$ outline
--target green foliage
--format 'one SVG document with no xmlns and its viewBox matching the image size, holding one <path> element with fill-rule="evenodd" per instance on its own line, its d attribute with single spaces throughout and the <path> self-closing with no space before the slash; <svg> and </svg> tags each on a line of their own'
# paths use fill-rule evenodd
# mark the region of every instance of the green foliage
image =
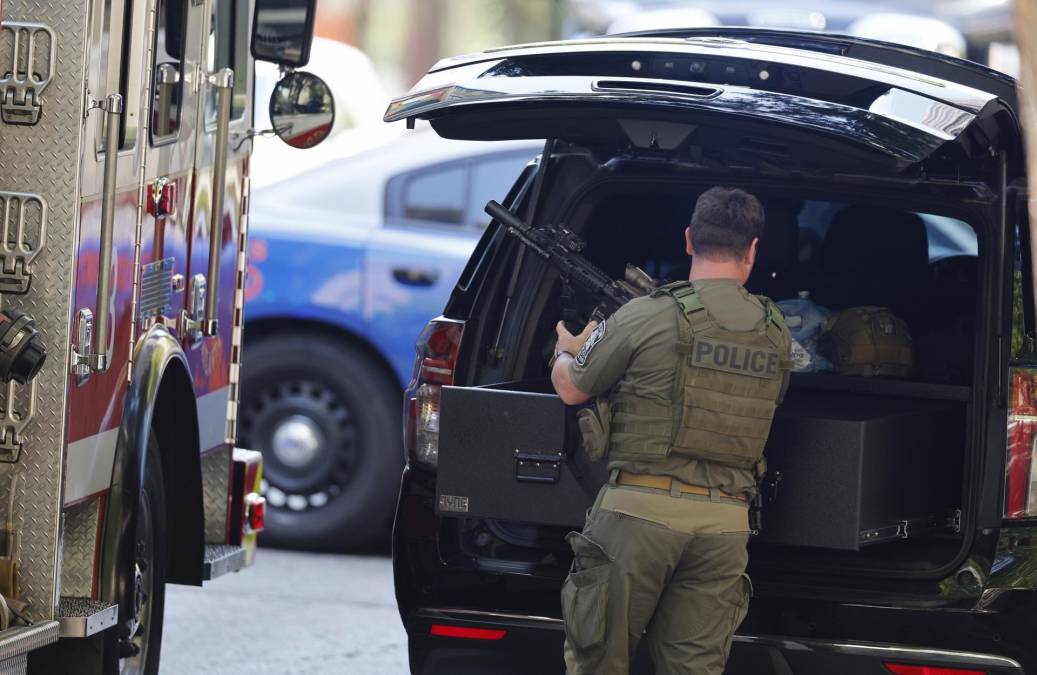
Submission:
<svg viewBox="0 0 1037 675">
<path fill-rule="evenodd" d="M 1032 363 L 1037 361 L 1037 352 L 1032 331 L 1029 335 L 1026 329 L 1024 311 L 1024 304 L 1026 300 L 1023 290 L 1022 271 L 1016 270 L 1013 275 L 1013 293 L 1011 339 L 1011 361 L 1016 363 L 1021 362 Z"/>
</svg>

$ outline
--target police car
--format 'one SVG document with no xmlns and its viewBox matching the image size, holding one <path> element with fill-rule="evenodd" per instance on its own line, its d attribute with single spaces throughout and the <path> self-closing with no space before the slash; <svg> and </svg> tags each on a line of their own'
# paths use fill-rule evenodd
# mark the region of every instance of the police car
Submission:
<svg viewBox="0 0 1037 675">
<path fill-rule="evenodd" d="M 1015 81 L 982 66 L 929 52 L 847 36 L 711 27 L 512 47 L 445 60 L 387 110 L 387 121 L 426 119 L 442 137 L 478 140 L 549 138 L 538 166 L 525 169 L 503 203 L 535 228 L 564 227 L 574 252 L 617 280 L 634 264 L 661 282 L 687 277 L 682 234 L 698 194 L 714 184 L 742 187 L 762 199 L 768 223 L 748 289 L 783 302 L 810 301 L 817 334 L 802 336 L 818 359 L 794 373 L 766 448 L 772 475 L 760 533 L 750 543 L 754 598 L 736 637 L 727 672 L 751 674 L 983 673 L 1002 675 L 1035 672 L 1037 482 L 1033 481 L 1037 378 L 1031 340 L 1034 316 L 1030 237 L 1025 217 L 1024 170 Z M 560 672 L 563 632 L 558 592 L 572 559 L 563 535 L 579 527 L 605 472 L 581 453 L 573 410 L 553 395 L 547 368 L 558 318 L 587 319 L 600 303 L 554 260 L 500 221 L 488 227 L 443 312 L 421 335 L 405 413 L 407 459 L 394 531 L 395 588 L 415 673 Z M 830 317 L 881 316 L 881 321 L 816 321 L 815 311 Z M 647 658 L 638 653 L 634 672 L 648 672 Z"/>
</svg>

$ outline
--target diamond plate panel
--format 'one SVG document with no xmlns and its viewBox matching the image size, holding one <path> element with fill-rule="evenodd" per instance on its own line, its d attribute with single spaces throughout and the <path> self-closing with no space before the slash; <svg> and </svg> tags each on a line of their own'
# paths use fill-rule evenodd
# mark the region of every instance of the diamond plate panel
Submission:
<svg viewBox="0 0 1037 675">
<path fill-rule="evenodd" d="M 0 675 L 24 675 L 27 671 L 27 654 L 23 653 L 0 662 Z"/>
<path fill-rule="evenodd" d="M 0 299 L 5 307 L 16 307 L 34 316 L 43 340 L 52 354 L 37 379 L 36 416 L 24 430 L 21 458 L 16 464 L 0 465 L 0 486 L 8 486 L 11 472 L 19 471 L 22 475 L 14 517 L 20 534 L 20 586 L 22 597 L 30 603 L 27 613 L 34 621 L 53 619 L 58 601 L 59 537 L 62 497 L 68 350 L 72 278 L 78 219 L 78 190 L 83 124 L 82 113 L 85 35 L 87 23 L 86 1 L 40 2 L 33 0 L 3 0 L 4 20 L 36 22 L 48 26 L 53 33 L 55 58 L 52 79 L 40 98 L 42 112 L 35 126 L 0 124 L 0 190 L 37 194 L 49 207 L 49 222 L 46 245 L 33 263 L 31 287 L 26 295 L 7 295 Z M 6 499 L 0 499 L 1 507 L 6 512 Z M 0 44 L 4 54 L 12 47 Z M 5 399 L 0 405 L 5 409 L 10 405 Z M 4 30 L 3 40 L 12 34 Z"/>
<path fill-rule="evenodd" d="M 101 499 L 92 499 L 86 502 L 65 509 L 62 536 L 61 595 L 85 598 L 92 597 L 93 591 L 94 566 Z"/>
<path fill-rule="evenodd" d="M 230 446 L 225 446 L 202 457 L 201 462 L 203 489 L 203 499 L 205 519 L 205 541 L 209 544 L 223 544 L 227 538 L 228 489 L 230 479 L 231 451 Z"/>
<path fill-rule="evenodd" d="M 17 656 L 42 647 L 57 641 L 59 636 L 59 625 L 57 621 L 47 621 L 29 626 L 17 626 L 0 632 L 0 662 L 6 664 L 8 660 L 16 660 Z M 9 671 L 0 670 L 4 674 Z"/>
<path fill-rule="evenodd" d="M 236 572 L 244 568 L 247 564 L 247 552 L 243 547 L 223 544 L 210 545 L 206 546 L 204 558 L 203 580 L 207 581 L 212 580 L 231 572 Z"/>
</svg>

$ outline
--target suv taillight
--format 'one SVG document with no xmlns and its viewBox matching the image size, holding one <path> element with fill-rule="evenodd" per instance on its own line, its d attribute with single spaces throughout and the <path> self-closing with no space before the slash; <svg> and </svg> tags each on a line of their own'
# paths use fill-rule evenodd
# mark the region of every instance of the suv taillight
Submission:
<svg viewBox="0 0 1037 675">
<path fill-rule="evenodd" d="M 1009 403 L 1004 518 L 1025 518 L 1037 516 L 1037 479 L 1034 454 L 1037 437 L 1037 367 L 1012 367 L 1011 372 L 1011 398 Z"/>
<path fill-rule="evenodd" d="M 440 317 L 430 322 L 423 331 L 417 342 L 414 374 L 405 396 L 405 442 L 409 460 L 434 468 L 438 461 L 441 386 L 454 384 L 454 374 L 464 326 L 463 322 Z"/>
</svg>

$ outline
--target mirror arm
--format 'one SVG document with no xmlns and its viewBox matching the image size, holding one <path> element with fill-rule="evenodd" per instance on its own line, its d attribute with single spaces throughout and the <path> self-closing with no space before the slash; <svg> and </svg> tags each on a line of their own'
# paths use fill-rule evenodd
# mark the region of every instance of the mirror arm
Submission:
<svg viewBox="0 0 1037 675">
<path fill-rule="evenodd" d="M 237 132 L 232 135 L 232 139 L 237 141 L 234 147 L 234 152 L 237 152 L 245 142 L 260 137 L 265 137 L 276 136 L 276 130 L 272 128 L 268 129 L 262 129 L 250 128 L 243 132 Z"/>
</svg>

